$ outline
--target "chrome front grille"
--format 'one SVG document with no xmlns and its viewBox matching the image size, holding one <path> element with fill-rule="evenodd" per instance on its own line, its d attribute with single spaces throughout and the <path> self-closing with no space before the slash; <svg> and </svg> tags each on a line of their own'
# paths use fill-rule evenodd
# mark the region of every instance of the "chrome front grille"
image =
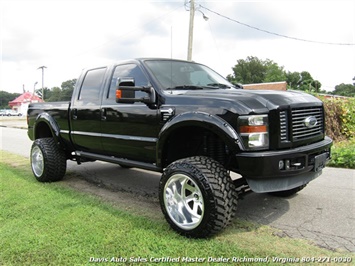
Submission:
<svg viewBox="0 0 355 266">
<path fill-rule="evenodd" d="M 288 116 L 288 110 L 280 111 L 280 142 L 285 143 L 290 141 L 295 142 L 315 137 L 324 133 L 324 126 L 323 111 L 322 107 L 306 107 L 304 108 L 291 109 L 291 117 Z"/>
<path fill-rule="evenodd" d="M 293 141 L 310 138 L 314 137 L 318 135 L 323 134 L 324 129 L 323 120 L 323 111 L 321 107 L 312 107 L 308 108 L 292 109 L 292 133 Z"/>
</svg>

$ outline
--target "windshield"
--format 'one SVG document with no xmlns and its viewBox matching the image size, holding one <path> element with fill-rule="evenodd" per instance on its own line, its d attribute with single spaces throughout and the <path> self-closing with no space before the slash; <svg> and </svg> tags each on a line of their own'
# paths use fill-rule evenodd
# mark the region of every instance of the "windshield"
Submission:
<svg viewBox="0 0 355 266">
<path fill-rule="evenodd" d="M 187 90 L 192 89 L 220 89 L 234 88 L 234 85 L 229 82 L 220 75 L 209 68 L 203 65 L 197 64 L 192 62 L 167 60 L 150 60 L 145 62 L 151 72 L 160 83 L 166 90 L 183 89 Z"/>
</svg>

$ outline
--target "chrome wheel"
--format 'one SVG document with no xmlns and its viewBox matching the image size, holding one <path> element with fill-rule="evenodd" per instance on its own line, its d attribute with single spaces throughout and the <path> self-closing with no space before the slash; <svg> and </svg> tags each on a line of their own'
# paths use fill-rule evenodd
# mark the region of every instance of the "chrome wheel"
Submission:
<svg viewBox="0 0 355 266">
<path fill-rule="evenodd" d="M 59 147 L 57 142 L 52 138 L 41 138 L 37 139 L 33 142 L 30 154 L 30 162 L 33 174 L 39 182 L 53 182 L 57 181 L 62 180 L 65 174 L 66 168 L 66 161 L 67 159 L 64 150 Z"/>
<path fill-rule="evenodd" d="M 42 176 L 44 169 L 44 158 L 43 154 L 41 150 L 38 146 L 34 146 L 32 150 L 31 157 L 31 166 L 34 174 L 38 177 Z"/>
<path fill-rule="evenodd" d="M 159 186 L 159 199 L 161 208 L 166 220 L 175 231 L 184 236 L 196 238 L 205 238 L 214 235 L 226 227 L 232 220 L 235 214 L 237 199 L 237 193 L 234 185 L 226 169 L 218 162 L 210 158 L 202 156 L 194 156 L 174 161 L 165 168 L 162 175 Z"/>
<path fill-rule="evenodd" d="M 187 230 L 191 230 L 197 227 L 201 222 L 203 218 L 204 212 L 204 202 L 202 194 L 200 189 L 196 183 L 188 176 L 184 174 L 173 174 L 169 179 L 165 185 L 164 190 L 165 191 L 164 202 L 165 208 L 168 214 L 171 219 L 176 225 L 182 229 Z"/>
</svg>

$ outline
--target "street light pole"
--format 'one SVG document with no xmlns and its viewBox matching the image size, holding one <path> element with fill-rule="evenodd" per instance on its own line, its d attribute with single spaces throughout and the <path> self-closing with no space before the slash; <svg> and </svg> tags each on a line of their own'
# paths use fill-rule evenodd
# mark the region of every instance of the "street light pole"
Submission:
<svg viewBox="0 0 355 266">
<path fill-rule="evenodd" d="M 195 5 L 194 0 L 191 0 L 190 3 L 190 15 L 189 28 L 188 45 L 188 52 L 187 59 L 188 61 L 192 61 L 192 54 L 193 36 L 194 19 L 195 9 Z"/>
<path fill-rule="evenodd" d="M 42 99 L 44 102 L 44 68 L 48 68 L 46 66 L 42 66 L 37 69 L 42 69 Z"/>
</svg>

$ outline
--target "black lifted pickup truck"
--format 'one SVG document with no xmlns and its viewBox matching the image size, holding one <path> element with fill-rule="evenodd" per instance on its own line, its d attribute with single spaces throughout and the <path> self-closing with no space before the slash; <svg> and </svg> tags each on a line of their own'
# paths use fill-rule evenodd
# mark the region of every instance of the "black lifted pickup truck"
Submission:
<svg viewBox="0 0 355 266">
<path fill-rule="evenodd" d="M 113 65 L 84 70 L 76 83 L 71 102 L 45 103 L 30 104 L 28 111 L 28 137 L 34 141 L 31 150 L 31 166 L 34 175 L 39 182 L 49 182 L 61 180 L 66 173 L 66 161 L 70 159 L 80 163 L 97 160 L 119 164 L 123 167 L 135 167 L 162 172 L 159 189 L 159 198 L 162 212 L 172 228 L 181 234 L 190 237 L 206 237 L 218 232 L 230 223 L 235 214 L 238 195 L 249 190 L 259 193 L 271 193 L 281 196 L 288 196 L 296 193 L 321 174 L 322 170 L 330 156 L 331 139 L 325 136 L 325 124 L 323 104 L 317 98 L 301 92 L 291 91 L 281 92 L 277 91 L 245 90 L 232 84 L 208 67 L 197 63 L 179 60 L 150 58 L 125 61 Z M 241 175 L 232 180 L 230 170 Z"/>
</svg>

